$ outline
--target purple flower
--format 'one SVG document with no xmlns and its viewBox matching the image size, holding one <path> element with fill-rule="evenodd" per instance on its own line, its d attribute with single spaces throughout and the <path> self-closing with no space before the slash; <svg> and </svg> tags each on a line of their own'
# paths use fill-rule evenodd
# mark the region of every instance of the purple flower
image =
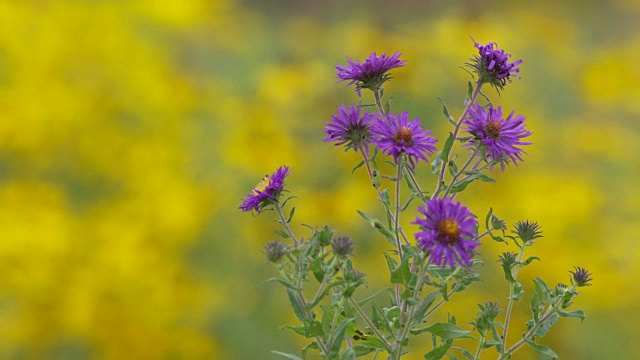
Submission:
<svg viewBox="0 0 640 360">
<path fill-rule="evenodd" d="M 420 159 L 428 161 L 425 154 L 431 155 L 436 149 L 434 145 L 438 140 L 430 136 L 430 130 L 424 130 L 419 124 L 419 117 L 409 122 L 407 111 L 400 114 L 389 114 L 372 124 L 370 129 L 372 138 L 372 142 L 376 144 L 376 147 L 388 155 L 392 155 L 397 165 L 398 161 L 398 156 L 402 153 L 406 153 L 412 168 L 414 168 L 416 162 Z"/>
<path fill-rule="evenodd" d="M 350 81 L 347 86 L 356 83 L 356 90 L 359 96 L 361 95 L 360 89 L 365 88 L 376 92 L 384 82 L 391 79 L 391 75 L 387 73 L 391 69 L 405 66 L 407 61 L 398 59 L 403 54 L 396 52 L 389 58 L 385 52 L 378 57 L 374 51 L 363 63 L 347 58 L 349 65 L 345 66 L 336 64 L 337 76 L 341 81 Z"/>
<path fill-rule="evenodd" d="M 486 45 L 479 44 L 472 39 L 476 48 L 479 50 L 479 56 L 475 56 L 471 59 L 471 63 L 466 63 L 479 75 L 479 83 L 488 83 L 497 88 L 502 90 L 507 82 L 511 82 L 510 76 L 518 76 L 520 69 L 516 66 L 522 63 L 522 59 L 517 60 L 509 64 L 508 60 L 511 55 L 503 50 L 498 49 L 497 43 L 491 42 Z"/>
<path fill-rule="evenodd" d="M 360 106 L 349 105 L 347 109 L 344 104 L 338 110 L 338 114 L 330 116 L 332 121 L 326 123 L 325 132 L 329 135 L 323 140 L 329 142 L 335 142 L 335 146 L 346 144 L 346 150 L 353 148 L 357 153 L 357 150 L 368 143 L 370 139 L 369 128 L 370 124 L 376 119 L 378 113 L 371 114 L 365 110 L 361 115 L 361 110 Z"/>
<path fill-rule="evenodd" d="M 251 193 L 247 194 L 247 198 L 243 202 L 239 208 L 244 212 L 255 210 L 259 213 L 267 205 L 272 201 L 277 201 L 279 194 L 283 191 L 284 185 L 284 179 L 290 174 L 290 168 L 287 166 L 281 166 L 271 176 L 267 175 L 258 183 Z"/>
<path fill-rule="evenodd" d="M 512 111 L 506 119 L 502 119 L 502 111 L 501 107 L 495 108 L 491 106 L 487 109 L 483 109 L 481 105 L 477 104 L 472 106 L 469 112 L 469 118 L 464 122 L 466 129 L 473 137 L 476 142 L 465 144 L 469 146 L 479 145 L 486 157 L 487 161 L 497 160 L 501 162 L 501 167 L 504 172 L 506 162 L 510 159 L 517 165 L 517 160 L 523 161 L 521 154 L 527 153 L 515 146 L 529 145 L 533 143 L 529 142 L 523 142 L 522 139 L 531 135 L 532 133 L 524 128 L 524 123 L 525 117 L 521 115 L 514 115 Z"/>
<path fill-rule="evenodd" d="M 430 253 L 430 262 L 444 267 L 448 264 L 453 269 L 457 263 L 464 266 L 471 266 L 471 259 L 474 255 L 475 249 L 481 243 L 474 240 L 477 234 L 478 223 L 468 208 L 445 197 L 441 199 L 432 199 L 427 201 L 425 206 L 419 208 L 418 212 L 426 217 L 424 218 L 419 217 L 412 223 L 419 225 L 422 231 L 415 234 L 418 246 L 423 250 Z"/>
</svg>

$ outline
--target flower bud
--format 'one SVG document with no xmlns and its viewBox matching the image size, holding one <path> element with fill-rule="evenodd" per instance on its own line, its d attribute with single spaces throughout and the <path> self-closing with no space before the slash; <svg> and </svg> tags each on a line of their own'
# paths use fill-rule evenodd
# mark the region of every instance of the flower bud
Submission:
<svg viewBox="0 0 640 360">
<path fill-rule="evenodd" d="M 515 230 L 512 230 L 513 233 L 517 234 L 519 238 L 523 240 L 526 243 L 531 241 L 537 238 L 542 237 L 542 232 L 539 226 L 536 222 L 531 222 L 527 220 L 525 221 L 518 221 L 514 226 Z"/>
<path fill-rule="evenodd" d="M 355 247 L 355 243 L 347 236 L 336 236 L 331 241 L 331 245 L 335 254 L 340 257 L 346 257 L 352 255 L 352 251 L 353 251 Z"/>
<path fill-rule="evenodd" d="M 570 272 L 572 275 L 571 282 L 574 286 L 578 287 L 591 286 L 590 282 L 591 282 L 592 278 L 592 274 L 587 271 L 586 269 L 579 267 L 574 267 L 575 271 L 571 272 L 570 270 Z"/>
<path fill-rule="evenodd" d="M 287 254 L 288 250 L 286 246 L 282 243 L 278 241 L 273 241 L 264 246 L 264 251 L 266 259 L 270 262 L 275 263 L 282 259 L 283 256 Z"/>
</svg>

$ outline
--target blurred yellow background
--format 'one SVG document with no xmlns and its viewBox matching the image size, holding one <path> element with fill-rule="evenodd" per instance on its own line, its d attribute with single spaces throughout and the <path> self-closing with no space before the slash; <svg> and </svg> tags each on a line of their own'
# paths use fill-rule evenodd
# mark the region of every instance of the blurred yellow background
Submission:
<svg viewBox="0 0 640 360">
<path fill-rule="evenodd" d="M 517 310 L 511 339 L 517 339 L 527 317 L 532 277 L 541 274 L 550 285 L 566 281 L 574 264 L 594 272 L 594 286 L 583 289 L 575 304 L 587 312 L 586 322 L 566 318 L 541 340 L 565 359 L 629 359 L 640 353 L 631 342 L 640 337 L 639 285 L 640 137 L 640 1 L 539 1 L 521 5 L 508 1 L 427 1 L 201 0 L 179 1 L 1 0 L 0 9 L 0 359 L 278 359 L 270 351 L 296 352 L 305 343 L 278 325 L 293 320 L 281 287 L 259 284 L 276 272 L 263 260 L 262 246 L 275 238 L 272 212 L 253 217 L 238 210 L 241 200 L 263 176 L 286 164 L 294 170 L 287 182 L 297 208 L 294 230 L 308 236 L 301 224 L 330 225 L 357 240 L 356 265 L 369 275 L 370 287 L 356 293 L 363 297 L 386 279 L 382 253 L 387 243 L 368 229 L 355 210 L 382 215 L 362 170 L 349 174 L 359 157 L 322 142 L 324 123 L 341 103 L 358 103 L 354 88 L 335 83 L 334 64 L 346 62 L 346 56 L 362 60 L 372 52 L 403 52 L 408 67 L 392 71 L 395 78 L 385 86 L 394 111 L 407 110 L 442 140 L 448 129 L 436 96 L 443 98 L 456 118 L 461 113 L 468 75 L 459 67 L 476 52 L 469 36 L 482 43 L 493 41 L 523 61 L 520 79 L 509 84 L 500 98 L 491 88 L 485 91 L 496 104 L 525 115 L 535 143 L 521 166 L 494 173 L 498 183 L 473 185 L 459 198 L 483 219 L 490 205 L 509 224 L 521 219 L 538 220 L 546 235 L 529 253 L 543 258 L 520 273 L 528 293 Z M 477 303 L 492 299 L 504 304 L 508 291 L 494 261 L 505 245 L 489 242 L 483 248 L 485 282 L 474 284 L 467 297 L 455 298 L 445 312 L 458 306 L 459 323 L 473 320 Z M 418 174 L 430 189 L 434 179 L 423 165 Z M 515 358 L 532 359 L 536 357 L 526 348 Z M 412 233 L 411 216 L 404 215 L 405 227 Z"/>
</svg>

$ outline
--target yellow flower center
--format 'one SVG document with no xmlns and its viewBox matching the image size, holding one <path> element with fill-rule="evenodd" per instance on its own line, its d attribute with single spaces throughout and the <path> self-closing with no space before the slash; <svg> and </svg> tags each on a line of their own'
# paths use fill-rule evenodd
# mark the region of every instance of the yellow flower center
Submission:
<svg viewBox="0 0 640 360">
<path fill-rule="evenodd" d="M 260 195 L 260 192 L 264 192 L 267 187 L 269 184 L 269 176 L 266 176 L 257 184 L 253 191 L 254 194 L 256 195 Z"/>
<path fill-rule="evenodd" d="M 496 140 L 498 140 L 500 136 L 502 125 L 502 123 L 498 120 L 490 120 L 484 125 L 483 129 L 486 135 L 490 138 Z"/>
<path fill-rule="evenodd" d="M 438 233 L 441 238 L 445 238 L 447 242 L 454 242 L 459 238 L 460 234 L 459 224 L 455 219 L 451 219 L 447 218 L 442 220 L 436 225 L 436 229 Z"/>
<path fill-rule="evenodd" d="M 411 131 L 408 127 L 404 126 L 393 136 L 392 141 L 393 139 L 394 143 L 398 145 L 411 146 L 413 143 L 412 135 Z"/>
</svg>

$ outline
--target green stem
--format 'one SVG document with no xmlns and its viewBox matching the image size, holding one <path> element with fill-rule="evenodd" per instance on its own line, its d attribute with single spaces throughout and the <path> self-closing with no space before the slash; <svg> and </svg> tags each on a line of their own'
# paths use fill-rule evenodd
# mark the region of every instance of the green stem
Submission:
<svg viewBox="0 0 640 360">
<path fill-rule="evenodd" d="M 280 221 L 287 233 L 293 240 L 296 247 L 299 243 L 297 239 L 291 230 L 287 221 L 286 220 L 282 211 L 282 207 L 280 206 L 279 202 L 275 201 L 275 205 L 276 211 L 280 219 Z"/>
<path fill-rule="evenodd" d="M 361 308 L 353 298 L 349 297 L 348 299 L 350 304 L 353 306 L 367 325 L 384 345 L 387 351 L 391 352 L 392 346 L 373 324 L 371 321 Z"/>
<path fill-rule="evenodd" d="M 447 196 L 455 184 L 455 183 L 457 179 L 467 168 L 470 164 L 472 160 L 476 157 L 478 151 L 474 150 L 473 149 L 472 153 L 467 161 L 459 171 L 455 174 L 451 180 L 451 181 L 443 196 Z"/>
<path fill-rule="evenodd" d="M 527 342 L 531 340 L 536 332 L 556 311 L 559 305 L 562 303 L 563 299 L 559 297 L 554 304 L 550 304 L 546 312 L 534 326 L 515 344 L 506 351 L 499 356 L 498 360 L 501 360 L 506 358 L 510 358 L 510 356 Z M 575 286 L 572 286 L 570 290 L 571 292 L 575 291 Z"/>
<path fill-rule="evenodd" d="M 374 95 L 376 103 L 382 115 L 387 115 L 382 105 L 380 93 L 380 91 L 381 90 L 377 89 L 374 91 Z"/>
<path fill-rule="evenodd" d="M 501 347 L 503 351 L 506 347 L 507 341 L 508 329 L 513 308 L 514 302 L 514 296 L 515 284 L 511 282 L 510 287 L 510 295 L 508 300 L 507 311 L 506 309 L 504 328 L 502 338 L 502 343 Z M 518 261 L 513 270 L 513 274 L 512 274 L 514 281 L 517 279 L 518 271 L 519 273 L 520 264 L 522 261 L 526 247 L 527 246 L 523 243 L 520 248 L 520 252 L 519 256 Z"/>
<path fill-rule="evenodd" d="M 368 152 L 366 148 L 361 145 L 359 149 L 363 157 L 363 160 L 365 164 L 370 178 L 373 184 L 378 196 L 379 200 L 384 202 L 384 199 L 380 190 L 378 186 L 375 185 L 373 172 L 369 164 Z M 400 231 L 400 234 L 407 245 L 411 244 L 410 243 L 404 232 L 405 231 Z M 395 217 L 393 213 L 387 209 L 387 213 L 391 219 L 394 223 L 396 222 Z"/>
<path fill-rule="evenodd" d="M 485 338 L 484 334 L 481 334 L 481 336 L 477 350 L 475 355 L 474 356 L 474 360 L 480 360 L 480 355 L 482 351 L 483 345 L 484 347 Z"/>
<path fill-rule="evenodd" d="M 463 113 L 456 124 L 453 135 L 453 138 L 456 139 L 462 124 L 464 121 L 471 107 L 475 102 L 480 92 L 483 83 L 476 83 L 476 86 L 473 92 L 470 100 L 465 109 Z M 444 158 L 442 160 L 442 164 L 437 184 L 432 197 L 436 199 L 442 189 L 444 176 L 449 160 L 449 155 L 453 149 L 453 144 L 447 154 L 443 153 Z"/>
<path fill-rule="evenodd" d="M 413 325 L 415 312 L 415 304 L 409 307 L 409 315 L 401 331 L 400 336 L 398 339 L 397 347 L 392 355 L 393 359 L 400 359 L 402 352 L 402 348 L 406 338 L 412 325 Z M 416 298 L 418 297 L 428 266 L 428 262 L 425 262 L 420 270 L 414 291 L 413 297 Z"/>
<path fill-rule="evenodd" d="M 394 218 L 395 226 L 396 239 L 397 245 L 399 258 L 402 260 L 403 255 L 399 232 L 400 203 L 400 184 L 402 176 L 402 168 L 404 164 L 404 153 L 398 158 L 397 169 L 396 183 L 395 196 L 395 220 Z"/>
</svg>

